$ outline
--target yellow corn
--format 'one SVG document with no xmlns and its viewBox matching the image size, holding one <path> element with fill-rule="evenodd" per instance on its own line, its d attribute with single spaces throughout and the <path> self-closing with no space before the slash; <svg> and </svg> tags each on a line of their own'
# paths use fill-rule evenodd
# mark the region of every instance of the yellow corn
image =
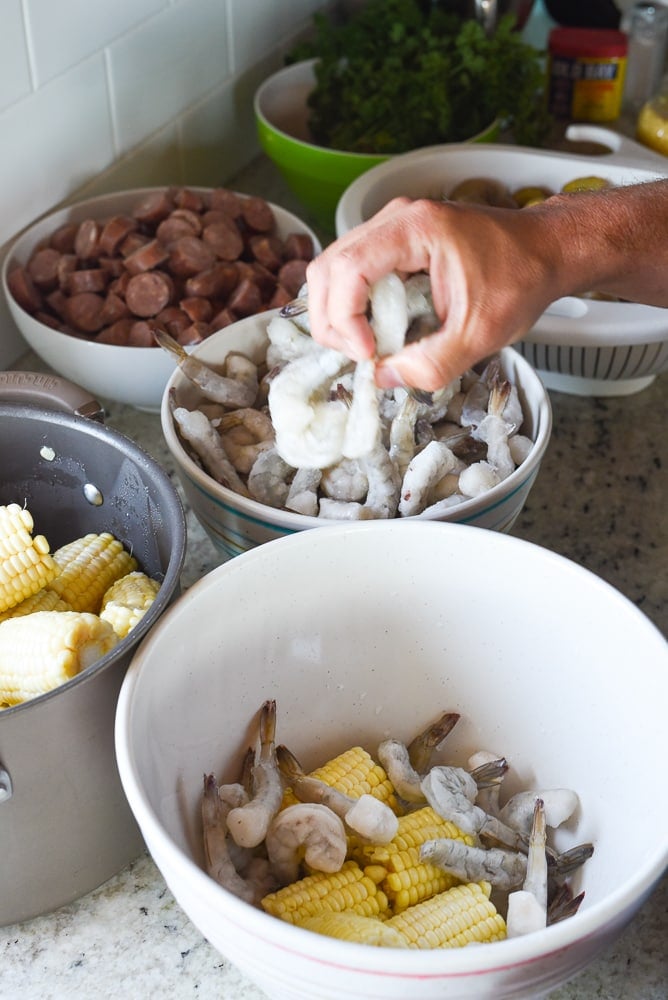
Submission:
<svg viewBox="0 0 668 1000">
<path fill-rule="evenodd" d="M 97 615 L 70 611 L 40 611 L 32 614 L 9 619 L 0 623 L 0 704 L 13 705 L 49 691 L 71 678 L 112 650 L 119 640 L 109 623 L 102 621 Z"/>
<path fill-rule="evenodd" d="M 445 837 L 461 840 L 471 846 L 474 842 L 473 838 L 459 830 L 454 824 L 442 818 L 431 807 L 427 806 L 399 818 L 399 829 L 393 840 L 387 845 L 357 844 L 354 850 L 354 855 L 359 864 L 365 866 L 377 866 L 384 874 L 381 881 L 381 885 L 389 900 L 393 913 L 398 913 L 456 884 L 459 880 L 428 862 L 421 861 L 419 856 L 420 846 L 427 840 Z"/>
<path fill-rule="evenodd" d="M 324 912 L 302 920 L 300 926 L 311 931 L 327 936 L 372 946 L 405 948 L 409 946 L 407 941 L 400 932 L 379 918 L 367 917 L 347 912 Z"/>
<path fill-rule="evenodd" d="M 119 638 L 124 638 L 141 619 L 155 599 L 160 588 L 160 582 L 137 570 L 120 577 L 104 594 L 101 604 L 100 617 L 111 624 Z"/>
<path fill-rule="evenodd" d="M 50 553 L 49 543 L 43 535 L 32 536 L 34 521 L 29 511 L 15 503 L 0 507 L 0 613 L 10 609 L 51 583 L 59 569 Z"/>
<path fill-rule="evenodd" d="M 504 939 L 506 935 L 505 921 L 490 900 L 491 885 L 485 882 L 457 885 L 390 918 L 386 923 L 386 927 L 398 930 L 407 943 L 407 947 L 415 949 L 450 948 L 460 947 L 476 942 L 490 942 Z"/>
<path fill-rule="evenodd" d="M 137 562 L 118 539 L 106 531 L 100 534 L 90 533 L 67 544 L 55 551 L 53 556 L 59 571 L 51 586 L 76 611 L 99 613 L 103 595 L 116 580 L 137 569 Z"/>
<path fill-rule="evenodd" d="M 316 872 L 265 896 L 260 903 L 266 912 L 290 923 L 300 925 L 303 920 L 322 912 L 345 912 L 366 916 L 384 917 L 389 914 L 387 898 L 372 878 L 353 861 L 346 861 L 339 872 L 331 873 Z"/>
<path fill-rule="evenodd" d="M 64 611 L 72 609 L 60 596 L 55 590 L 47 587 L 30 596 L 15 606 L 4 612 L 0 613 L 0 622 L 7 619 L 26 615 L 39 611 Z"/>
<path fill-rule="evenodd" d="M 357 799 L 363 794 L 369 794 L 388 805 L 396 813 L 400 812 L 399 804 L 393 787 L 382 766 L 374 761 L 370 754 L 363 747 L 356 746 L 345 751 L 322 766 L 309 773 L 309 776 L 322 781 L 338 791 Z M 284 805 L 295 804 L 298 800 L 289 788 L 285 790 Z"/>
</svg>

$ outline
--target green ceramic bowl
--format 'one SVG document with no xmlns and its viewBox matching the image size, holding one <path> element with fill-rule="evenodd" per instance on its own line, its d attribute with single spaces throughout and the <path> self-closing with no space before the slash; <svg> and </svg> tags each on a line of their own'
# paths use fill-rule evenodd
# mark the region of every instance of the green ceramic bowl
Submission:
<svg viewBox="0 0 668 1000">
<path fill-rule="evenodd" d="M 261 147 L 280 171 L 289 187 L 302 203 L 315 224 L 330 232 L 334 233 L 336 205 L 346 188 L 365 171 L 391 158 L 386 155 L 363 154 L 340 151 L 315 145 L 309 139 L 307 96 L 316 83 L 314 69 L 316 59 L 291 64 L 267 78 L 257 90 L 254 102 L 256 124 Z M 495 122 L 483 132 L 474 137 L 470 141 L 485 142 L 493 141 L 499 134 L 499 123 Z"/>
</svg>

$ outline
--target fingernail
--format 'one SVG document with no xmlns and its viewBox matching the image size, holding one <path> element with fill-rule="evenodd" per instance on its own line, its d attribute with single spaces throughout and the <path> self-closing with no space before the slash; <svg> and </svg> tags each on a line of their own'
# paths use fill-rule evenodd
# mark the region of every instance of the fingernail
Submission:
<svg viewBox="0 0 668 1000">
<path fill-rule="evenodd" d="M 391 388 L 404 386 L 404 381 L 400 374 L 391 365 L 381 364 L 376 367 L 375 378 L 376 384 L 381 388 Z"/>
</svg>

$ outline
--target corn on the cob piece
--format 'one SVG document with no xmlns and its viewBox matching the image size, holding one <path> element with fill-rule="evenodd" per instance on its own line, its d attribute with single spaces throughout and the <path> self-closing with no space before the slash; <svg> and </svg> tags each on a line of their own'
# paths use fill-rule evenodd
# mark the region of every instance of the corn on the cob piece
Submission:
<svg viewBox="0 0 668 1000">
<path fill-rule="evenodd" d="M 386 804 L 397 814 L 401 811 L 395 791 L 382 766 L 376 762 L 364 748 L 356 746 L 345 751 L 322 766 L 309 773 L 309 776 L 322 781 L 339 791 L 354 798 L 358 798 L 363 794 L 370 794 Z M 284 805 L 295 804 L 298 800 L 288 787 L 284 796 Z"/>
<path fill-rule="evenodd" d="M 323 912 L 303 920 L 300 924 L 301 927 L 323 935 L 339 939 L 373 946 L 403 948 L 408 947 L 408 942 L 398 930 L 389 926 L 388 921 L 347 912 Z"/>
<path fill-rule="evenodd" d="M 97 615 L 70 611 L 41 611 L 29 615 L 12 618 L 0 623 L 0 702 L 13 705 L 52 690 L 95 662 L 115 647 L 119 640 L 109 623 L 102 621 Z"/>
<path fill-rule="evenodd" d="M 58 568 L 50 552 L 49 543 L 43 535 L 32 536 L 34 521 L 29 511 L 15 503 L 0 506 L 0 613 L 10 609 L 51 583 L 57 574 Z"/>
<path fill-rule="evenodd" d="M 353 861 L 346 861 L 338 873 L 313 873 L 264 897 L 261 902 L 265 911 L 290 923 L 301 925 L 302 920 L 325 911 L 339 912 L 343 911 L 364 916 L 389 916 L 387 897 L 370 876 Z"/>
<path fill-rule="evenodd" d="M 141 619 L 155 599 L 160 588 L 160 582 L 140 571 L 134 570 L 113 583 L 103 596 L 101 604 L 100 617 L 111 624 L 119 638 L 124 638 Z"/>
<path fill-rule="evenodd" d="M 386 927 L 398 930 L 407 943 L 407 947 L 415 949 L 450 948 L 461 947 L 474 942 L 490 942 L 504 939 L 506 935 L 505 921 L 490 900 L 491 884 L 482 882 L 457 885 L 390 918 L 386 923 Z"/>
<path fill-rule="evenodd" d="M 15 606 L 0 614 L 0 622 L 10 618 L 19 617 L 39 611 L 66 611 L 72 609 L 60 596 L 56 591 L 47 587 L 30 596 Z"/>
<path fill-rule="evenodd" d="M 452 823 L 439 816 L 431 807 L 427 806 L 399 818 L 399 829 L 394 839 L 388 845 L 375 845 L 357 844 L 354 849 L 354 858 L 363 866 L 378 866 L 385 872 L 381 885 L 389 900 L 393 913 L 397 913 L 453 886 L 460 880 L 427 861 L 421 861 L 419 855 L 421 844 L 427 840 L 445 837 L 462 841 L 469 845 L 474 843 L 472 836 L 464 833 Z"/>
<path fill-rule="evenodd" d="M 62 546 L 53 553 L 59 572 L 50 586 L 76 611 L 99 613 L 103 595 L 116 580 L 138 568 L 137 561 L 112 534 L 105 532 L 100 534 L 90 533 Z"/>
</svg>

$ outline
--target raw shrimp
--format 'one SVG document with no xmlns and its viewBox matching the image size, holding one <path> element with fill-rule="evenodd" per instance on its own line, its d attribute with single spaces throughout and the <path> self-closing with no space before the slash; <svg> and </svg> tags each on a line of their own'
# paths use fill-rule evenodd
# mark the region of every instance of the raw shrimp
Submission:
<svg viewBox="0 0 668 1000">
<path fill-rule="evenodd" d="M 298 879 L 302 854 L 308 866 L 313 870 L 333 873 L 340 870 L 346 858 L 347 838 L 343 821 L 327 806 L 316 803 L 299 803 L 285 808 L 278 813 L 269 826 L 266 836 L 266 847 L 273 874 L 280 884 L 288 884 Z"/>
<path fill-rule="evenodd" d="M 377 281 L 370 287 L 369 296 L 371 317 L 370 324 L 373 330 L 376 344 L 376 354 L 380 357 L 397 353 L 403 347 L 409 320 L 406 285 L 396 273 L 389 273 Z"/>
<path fill-rule="evenodd" d="M 176 407 L 171 413 L 182 437 L 187 440 L 202 462 L 205 469 L 217 482 L 247 498 L 250 493 L 227 456 L 219 435 L 209 419 L 200 410 L 190 411 L 183 407 Z"/>
<path fill-rule="evenodd" d="M 267 327 L 267 334 L 269 341 L 266 357 L 266 363 L 271 368 L 277 365 L 283 365 L 307 354 L 324 352 L 325 348 L 312 339 L 310 335 L 299 329 L 294 320 L 285 318 L 282 311 L 281 314 L 272 318 Z"/>
<path fill-rule="evenodd" d="M 496 377 L 493 382 L 490 391 L 488 411 L 484 418 L 472 431 L 473 437 L 484 442 L 487 446 L 487 461 L 495 471 L 500 481 L 508 477 L 516 469 L 509 446 L 509 439 L 517 428 L 515 423 L 507 420 L 505 414 L 512 387 L 510 381 Z"/>
<path fill-rule="evenodd" d="M 474 498 L 490 490 L 501 481 L 497 472 L 485 459 L 467 466 L 460 474 L 459 483 L 459 489 L 465 498 Z"/>
<path fill-rule="evenodd" d="M 339 461 L 343 453 L 342 449 L 349 409 L 343 400 L 330 398 L 330 384 L 351 362 L 340 352 L 328 350 L 302 356 L 286 365 L 271 382 L 269 390 L 269 405 L 276 436 L 276 447 L 282 458 L 293 467 L 325 468 Z"/>
<path fill-rule="evenodd" d="M 357 460 L 344 459 L 327 469 L 323 470 L 320 487 L 325 496 L 337 501 L 363 501 L 368 491 L 368 480 L 362 469 L 361 463 Z"/>
<path fill-rule="evenodd" d="M 521 889 L 511 892 L 508 897 L 508 905 L 506 922 L 508 938 L 522 935 L 545 927 L 547 922 L 548 868 L 546 854 L 546 824 L 542 798 L 536 798 L 534 808 L 530 834 L 526 876 Z"/>
<path fill-rule="evenodd" d="M 508 800 L 498 814 L 501 820 L 524 835 L 528 835 L 531 829 L 534 817 L 535 799 L 539 796 L 543 803 L 543 809 L 547 826 L 555 829 L 572 816 L 579 804 L 579 798 L 575 792 L 566 788 L 556 788 L 536 791 L 523 791 L 515 794 Z"/>
<path fill-rule="evenodd" d="M 494 817 L 489 815 L 475 803 L 478 791 L 476 776 L 459 767 L 449 766 L 436 766 L 431 769 L 423 779 L 420 787 L 428 803 L 440 816 L 455 823 L 463 832 L 478 836 L 486 835 L 491 837 L 497 842 L 515 850 L 526 848 L 526 839 Z M 486 768 L 491 765 L 482 765 Z"/>
<path fill-rule="evenodd" d="M 420 406 L 413 396 L 405 393 L 390 426 L 389 441 L 389 454 L 402 478 L 415 454 L 416 448 L 416 424 L 420 410 Z"/>
<path fill-rule="evenodd" d="M 278 746 L 277 753 L 279 767 L 287 782 L 297 798 L 302 802 L 320 803 L 330 808 L 352 829 L 372 844 L 387 844 L 394 838 L 398 829 L 398 818 L 388 806 L 373 796 L 365 793 L 356 799 L 339 791 L 323 781 L 306 775 L 294 755 L 285 746 Z"/>
<path fill-rule="evenodd" d="M 401 495 L 398 507 L 399 514 L 405 517 L 421 513 L 428 504 L 430 489 L 446 475 L 458 466 L 458 459 L 445 443 L 434 440 L 412 459 L 406 470 L 401 487 Z"/>
<path fill-rule="evenodd" d="M 239 474 L 248 475 L 259 454 L 273 446 L 274 440 L 273 426 L 270 417 L 265 411 L 251 407 L 246 407 L 227 412 L 214 422 L 223 443 L 224 450 Z"/>
<path fill-rule="evenodd" d="M 281 806 L 283 790 L 277 763 L 274 743 L 276 719 L 276 704 L 274 700 L 268 700 L 263 703 L 260 714 L 259 733 L 260 747 L 252 770 L 253 794 L 248 802 L 230 811 L 227 818 L 228 829 L 235 842 L 241 846 L 250 848 L 258 846 L 265 838 L 269 825 Z"/>
<path fill-rule="evenodd" d="M 485 811 L 488 815 L 497 816 L 500 808 L 499 800 L 502 780 L 506 772 L 504 771 L 495 782 L 482 787 L 478 784 L 478 792 L 476 798 L 476 804 Z M 471 755 L 467 761 L 469 772 L 479 767 L 494 763 L 500 756 L 490 751 L 480 750 Z"/>
<path fill-rule="evenodd" d="M 319 511 L 318 490 L 322 475 L 321 469 L 297 469 L 290 485 L 284 505 L 289 510 L 308 516 L 317 516 Z"/>
<path fill-rule="evenodd" d="M 449 872 L 464 882 L 488 881 L 497 888 L 508 891 L 513 891 L 521 886 L 526 877 L 527 859 L 524 854 L 497 848 L 486 849 L 468 845 L 461 841 L 448 838 L 440 838 L 424 842 L 420 849 L 420 860 L 429 862 L 444 871 Z"/>
<path fill-rule="evenodd" d="M 425 802 L 425 796 L 421 786 L 422 779 L 430 764 L 432 755 L 441 744 L 460 718 L 458 713 L 446 712 L 415 737 L 408 746 L 399 740 L 390 738 L 381 742 L 378 748 L 378 757 L 398 795 L 407 802 Z"/>
<path fill-rule="evenodd" d="M 283 507 L 289 493 L 290 483 L 294 470 L 279 454 L 274 445 L 273 446 L 258 455 L 248 475 L 248 495 L 259 502 L 276 509 Z"/>
<path fill-rule="evenodd" d="M 383 445 L 379 443 L 372 451 L 361 459 L 361 465 L 368 482 L 368 490 L 364 508 L 372 518 L 393 518 L 396 514 L 400 495 L 401 481 L 395 466 Z"/>
<path fill-rule="evenodd" d="M 204 786 L 202 802 L 202 814 L 205 862 L 207 873 L 230 892 L 249 903 L 257 902 L 255 888 L 239 874 L 233 862 L 229 851 L 227 817 L 231 806 L 220 797 L 214 776 L 210 774 L 204 776 Z M 241 785 L 236 785 L 240 793 L 236 800 L 240 806 L 246 799 L 245 792 Z"/>
<path fill-rule="evenodd" d="M 258 390 L 258 380 L 257 367 L 249 358 L 238 352 L 230 352 L 225 359 L 225 375 L 221 375 L 196 357 L 187 353 L 181 345 L 163 330 L 155 330 L 154 335 L 160 346 L 174 357 L 184 375 L 203 392 L 206 398 L 232 408 L 253 406 Z"/>
<path fill-rule="evenodd" d="M 370 453 L 380 441 L 381 429 L 379 410 L 379 391 L 374 382 L 374 362 L 368 358 L 357 363 L 353 376 L 352 399 L 345 429 L 342 446 L 342 456 L 351 459 L 362 458 Z"/>
</svg>

